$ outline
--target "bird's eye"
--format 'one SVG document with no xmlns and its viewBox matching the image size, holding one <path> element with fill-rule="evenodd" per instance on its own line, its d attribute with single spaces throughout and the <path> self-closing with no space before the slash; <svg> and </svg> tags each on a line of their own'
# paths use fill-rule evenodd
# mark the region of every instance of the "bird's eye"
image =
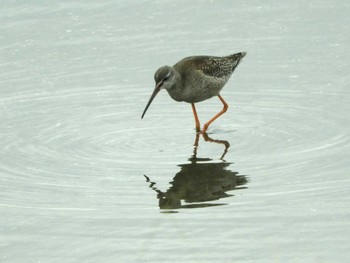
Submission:
<svg viewBox="0 0 350 263">
<path fill-rule="evenodd" d="M 170 75 L 170 71 L 163 79 L 163 82 L 167 81 L 169 78 L 171 74 Z"/>
</svg>

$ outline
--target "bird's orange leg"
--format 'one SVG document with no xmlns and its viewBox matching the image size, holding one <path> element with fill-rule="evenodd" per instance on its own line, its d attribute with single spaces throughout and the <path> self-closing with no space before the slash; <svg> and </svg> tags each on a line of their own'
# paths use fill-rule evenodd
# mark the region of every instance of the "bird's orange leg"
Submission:
<svg viewBox="0 0 350 263">
<path fill-rule="evenodd" d="M 196 110 L 194 103 L 191 103 L 194 116 L 196 124 L 196 131 L 199 132 L 200 130 L 200 124 L 198 116 Z"/>
<path fill-rule="evenodd" d="M 223 98 L 219 95 L 218 96 L 219 98 L 223 104 L 224 105 L 222 110 L 206 123 L 205 123 L 203 127 L 203 131 L 201 132 L 206 133 L 207 130 L 210 124 L 220 116 L 227 111 L 228 107 L 228 105 Z"/>
</svg>

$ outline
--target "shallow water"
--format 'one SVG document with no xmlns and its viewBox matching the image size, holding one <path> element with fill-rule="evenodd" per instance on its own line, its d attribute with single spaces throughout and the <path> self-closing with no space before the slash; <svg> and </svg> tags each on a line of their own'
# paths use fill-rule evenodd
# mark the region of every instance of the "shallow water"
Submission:
<svg viewBox="0 0 350 263">
<path fill-rule="evenodd" d="M 44 3 L 7 1 L 3 3 L 0 30 L 1 73 L 0 104 L 0 256 L 1 262 L 301 262 L 345 262 L 349 255 L 350 228 L 349 165 L 350 150 L 349 33 L 348 29 L 350 5 L 345 1 L 296 1 L 287 4 L 276 1 L 260 2 L 205 2 L 165 1 L 147 2 L 111 1 L 75 3 L 68 2 Z M 174 102 L 164 91 L 157 96 L 142 121 L 140 117 L 154 87 L 153 74 L 158 67 L 165 64 L 173 64 L 183 57 L 197 54 L 224 55 L 241 51 L 249 52 L 221 93 L 230 106 L 228 111 L 210 126 L 207 137 L 196 136 L 190 104 Z M 199 117 L 203 124 L 223 107 L 218 99 L 214 98 L 197 105 Z"/>
</svg>

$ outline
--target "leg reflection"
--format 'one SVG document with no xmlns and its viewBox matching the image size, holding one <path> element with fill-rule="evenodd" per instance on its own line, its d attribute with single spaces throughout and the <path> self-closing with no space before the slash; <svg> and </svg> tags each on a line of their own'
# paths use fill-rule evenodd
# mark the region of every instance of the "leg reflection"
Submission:
<svg viewBox="0 0 350 263">
<path fill-rule="evenodd" d="M 202 135 L 204 140 L 204 141 L 209 142 L 217 143 L 219 144 L 223 144 L 225 148 L 224 147 L 224 151 L 221 157 L 220 158 L 222 161 L 225 156 L 230 146 L 230 144 L 229 142 L 225 140 L 221 140 L 213 139 L 206 133 L 197 133 L 196 136 L 194 144 L 194 156 L 198 155 L 197 154 L 197 150 L 198 148 L 200 135 Z"/>
</svg>

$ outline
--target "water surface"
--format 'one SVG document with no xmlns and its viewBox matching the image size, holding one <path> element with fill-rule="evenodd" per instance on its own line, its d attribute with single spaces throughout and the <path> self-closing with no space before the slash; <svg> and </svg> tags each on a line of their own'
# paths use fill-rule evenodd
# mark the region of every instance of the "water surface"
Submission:
<svg viewBox="0 0 350 263">
<path fill-rule="evenodd" d="M 143 1 L 132 3 L 128 1 L 109 1 L 76 3 L 57 1 L 46 3 L 6 1 L 2 4 L 0 31 L 0 147 L 0 262 L 292 262 L 345 262 L 349 255 L 350 228 L 349 217 L 350 102 L 349 81 L 349 3 L 345 1 L 296 1 L 287 4 L 276 1 L 229 2 Z M 210 126 L 207 136 L 196 136 L 190 104 L 174 102 L 164 91 L 157 96 L 142 121 L 141 114 L 154 87 L 153 74 L 159 66 L 173 63 L 188 55 L 225 55 L 241 51 L 249 52 L 221 93 L 229 105 L 229 110 Z M 197 105 L 199 117 L 203 124 L 223 107 L 217 97 Z"/>
</svg>

